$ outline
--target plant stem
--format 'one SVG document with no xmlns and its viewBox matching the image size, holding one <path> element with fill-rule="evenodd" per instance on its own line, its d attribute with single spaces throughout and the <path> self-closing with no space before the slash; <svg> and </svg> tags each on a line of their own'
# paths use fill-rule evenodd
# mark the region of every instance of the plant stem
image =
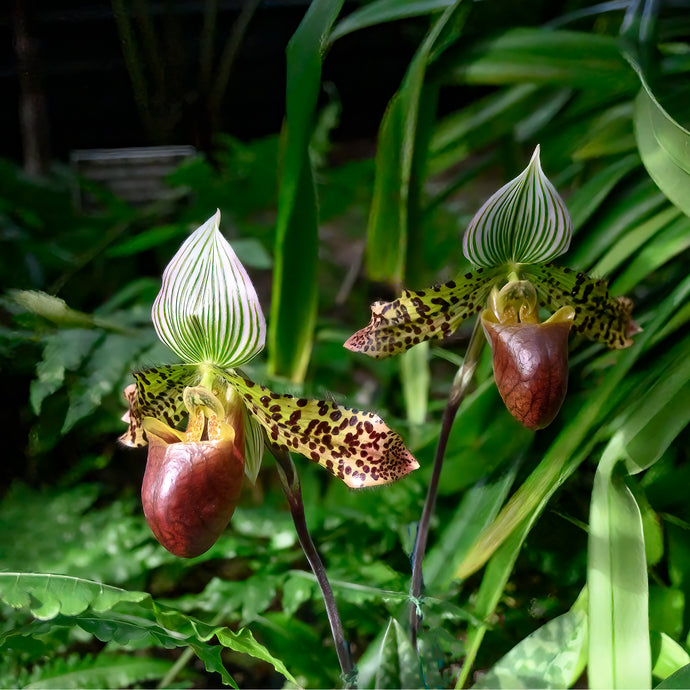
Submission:
<svg viewBox="0 0 690 690">
<path fill-rule="evenodd" d="M 357 684 L 357 673 L 352 660 L 348 644 L 345 638 L 334 595 L 326 574 L 325 568 L 311 537 L 307 526 L 299 479 L 295 466 L 289 453 L 284 449 L 271 445 L 270 450 L 276 460 L 283 489 L 287 499 L 300 543 L 320 587 L 325 605 L 342 674 L 342 678 L 346 688 L 355 688 Z"/>
<path fill-rule="evenodd" d="M 423 562 L 425 554 L 431 518 L 434 513 L 440 477 L 449 435 L 457 412 L 469 389 L 485 340 L 479 317 L 476 322 L 469 342 L 464 360 L 454 379 L 446 406 L 443 413 L 441 429 L 435 455 L 434 464 L 425 502 L 418 527 L 412 563 L 412 572 L 410 592 L 410 637 L 413 647 L 417 649 L 417 636 L 422 617 L 418 608 L 418 601 L 423 588 Z"/>
</svg>

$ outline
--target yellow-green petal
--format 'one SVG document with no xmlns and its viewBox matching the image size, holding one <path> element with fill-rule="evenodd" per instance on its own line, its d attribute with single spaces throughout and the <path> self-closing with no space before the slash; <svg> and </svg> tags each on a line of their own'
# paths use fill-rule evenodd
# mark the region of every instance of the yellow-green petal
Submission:
<svg viewBox="0 0 690 690">
<path fill-rule="evenodd" d="M 302 455 L 318 464 L 353 488 L 358 488 L 386 484 L 396 481 L 420 466 L 407 449 L 401 437 L 389 428 L 378 415 L 346 407 L 336 403 L 278 394 L 245 378 L 233 371 L 227 371 L 224 377 L 244 398 L 248 411 L 264 428 L 270 443 Z"/>
<path fill-rule="evenodd" d="M 608 289 L 608 282 L 604 279 L 593 278 L 584 273 L 548 264 L 547 265 L 523 267 L 521 273 L 535 284 L 541 303 L 553 312 L 566 305 L 574 306 L 575 314 L 572 330 L 592 340 L 603 343 L 613 349 L 626 348 L 633 343 L 631 336 L 640 330 L 632 318 L 633 302 L 628 298 L 610 296 Z"/>
<path fill-rule="evenodd" d="M 444 338 L 452 334 L 466 318 L 473 316 L 483 309 L 492 286 L 507 272 L 502 268 L 480 269 L 444 284 L 419 291 L 404 290 L 400 298 L 392 302 L 377 302 L 371 306 L 372 316 L 370 324 L 353 334 L 346 342 L 344 346 L 352 351 L 361 352 L 377 359 L 381 359 L 404 352 L 420 342 L 437 338 Z"/>
</svg>

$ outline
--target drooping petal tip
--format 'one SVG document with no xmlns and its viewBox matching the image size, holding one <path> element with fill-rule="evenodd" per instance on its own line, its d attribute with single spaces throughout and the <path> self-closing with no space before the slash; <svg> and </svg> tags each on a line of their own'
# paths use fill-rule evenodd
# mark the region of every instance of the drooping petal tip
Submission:
<svg viewBox="0 0 690 690">
<path fill-rule="evenodd" d="M 236 366 L 249 360 L 264 348 L 266 333 L 265 319 L 255 290 L 247 273 L 230 245 L 219 230 L 220 212 L 218 211 L 188 237 L 165 269 L 161 289 L 154 303 L 152 317 L 159 338 L 186 363 L 208 362 L 222 366 Z"/>
</svg>

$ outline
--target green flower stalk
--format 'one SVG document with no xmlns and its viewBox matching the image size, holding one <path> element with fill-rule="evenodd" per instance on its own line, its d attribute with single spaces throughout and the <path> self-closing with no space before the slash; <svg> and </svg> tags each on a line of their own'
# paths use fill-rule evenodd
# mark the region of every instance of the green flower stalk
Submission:
<svg viewBox="0 0 690 690">
<path fill-rule="evenodd" d="M 164 272 L 162 288 L 153 306 L 153 323 L 160 338 L 185 364 L 156 367 L 134 373 L 135 382 L 125 390 L 130 409 L 123 418 L 130 426 L 120 440 L 129 447 L 150 446 L 142 493 L 145 515 L 158 541 L 175 555 L 193 557 L 209 549 L 228 524 L 238 499 L 243 475 L 255 482 L 266 442 L 271 448 L 302 454 L 354 488 L 382 485 L 395 481 L 419 467 L 399 436 L 377 415 L 330 402 L 278 394 L 250 380 L 237 367 L 257 355 L 264 348 L 266 325 L 256 292 L 238 258 L 219 230 L 220 216 L 218 212 L 185 241 Z"/>
</svg>

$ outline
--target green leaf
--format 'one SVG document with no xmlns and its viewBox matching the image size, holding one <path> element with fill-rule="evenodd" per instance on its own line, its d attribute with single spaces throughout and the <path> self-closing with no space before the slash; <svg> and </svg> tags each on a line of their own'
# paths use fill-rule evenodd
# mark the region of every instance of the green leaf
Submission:
<svg viewBox="0 0 690 690">
<path fill-rule="evenodd" d="M 656 634 L 652 633 L 652 637 L 654 656 L 654 665 L 652 672 L 655 677 L 664 679 L 668 679 L 683 669 L 690 665 L 690 656 L 683 646 L 664 633 Z"/>
<path fill-rule="evenodd" d="M 460 33 L 467 12 L 462 0 L 458 0 L 448 7 L 429 30 L 409 66 L 400 88 L 390 101 L 379 130 L 374 191 L 368 226 L 366 254 L 368 276 L 375 280 L 400 284 L 404 281 L 408 257 L 413 260 L 418 239 L 411 234 L 419 191 L 423 180 L 428 146 L 427 137 L 431 135 L 430 123 L 434 114 L 438 88 L 436 84 L 424 84 L 427 67 Z"/>
<path fill-rule="evenodd" d="M 44 346 L 42 360 L 36 365 L 36 378 L 31 382 L 30 391 L 30 398 L 32 409 L 36 415 L 40 414 L 42 403 L 47 397 L 57 391 L 64 384 L 66 371 L 76 371 L 86 359 L 97 341 L 104 335 L 99 331 L 79 328 L 62 330 L 47 336 L 44 340 Z"/>
<path fill-rule="evenodd" d="M 488 268 L 504 265 L 544 263 L 550 261 L 568 250 L 572 234 L 570 217 L 562 199 L 541 169 L 538 145 L 527 168 L 517 177 L 502 187 L 487 200 L 473 218 L 463 238 L 463 251 L 467 259 L 477 266 Z"/>
<path fill-rule="evenodd" d="M 586 651 L 587 629 L 587 614 L 582 609 L 572 609 L 566 613 L 546 623 L 515 646 L 490 669 L 472 688 L 570 688 L 583 671 Z"/>
<path fill-rule="evenodd" d="M 269 373 L 301 382 L 304 378 L 311 352 L 318 302 L 317 270 L 318 266 L 318 222 L 313 172 L 309 152 L 309 143 L 313 132 L 321 78 L 322 54 L 330 29 L 340 10 L 343 0 L 313 0 L 287 48 L 287 81 L 286 108 L 275 244 L 275 261 L 269 329 Z"/>
<path fill-rule="evenodd" d="M 635 100 L 635 131 L 639 152 L 646 169 L 656 184 L 669 199 L 687 215 L 690 215 L 690 198 L 687 192 L 690 182 L 690 132 L 671 117 L 654 96 L 647 82 L 640 72 L 643 86 Z"/>
<path fill-rule="evenodd" d="M 427 413 L 430 381 L 429 358 L 429 348 L 428 341 L 417 345 L 403 354 L 400 359 L 400 375 L 408 421 L 412 425 L 420 425 L 424 423 Z"/>
<path fill-rule="evenodd" d="M 376 675 L 375 687 L 377 690 L 387 688 L 420 688 L 425 686 L 417 654 L 413 647 L 405 630 L 395 619 L 391 618 L 388 625 L 381 647 L 378 669 Z"/>
<path fill-rule="evenodd" d="M 352 12 L 335 26 L 329 38 L 329 42 L 332 43 L 343 36 L 370 26 L 445 10 L 449 6 L 454 4 L 455 0 L 377 0 L 361 7 Z"/>
<path fill-rule="evenodd" d="M 87 656 L 82 658 L 74 655 L 64 659 L 59 658 L 51 661 L 43 666 L 32 669 L 30 682 L 22 687 L 26 690 L 35 690 L 57 688 L 110 688 L 114 689 L 140 685 L 144 682 L 163 678 L 172 666 L 173 662 L 160 659 L 128 656 L 123 654 L 102 653 L 96 657 Z"/>
<path fill-rule="evenodd" d="M 210 363 L 222 366 L 235 366 L 249 360 L 264 348 L 266 323 L 257 295 L 249 277 L 230 245 L 219 231 L 220 215 L 219 211 L 185 241 L 164 271 L 161 290 L 154 303 L 152 316 L 158 337 L 186 363 Z"/>
<path fill-rule="evenodd" d="M 592 494 L 589 527 L 588 576 L 589 602 L 589 652 L 588 673 L 590 688 L 649 688 L 651 683 L 651 659 L 648 616 L 648 582 L 641 515 L 635 499 L 620 475 L 613 473 L 620 454 L 617 438 L 615 437 L 605 450 L 595 477 Z"/>
<path fill-rule="evenodd" d="M 14 608 L 27 608 L 38 620 L 51 621 L 50 625 L 72 626 L 76 624 L 105 642 L 113 640 L 123 645 L 135 640 L 170 648 L 191 646 L 209 671 L 220 673 L 224 683 L 237 687 L 222 663 L 220 653 L 222 646 L 268 662 L 291 682 L 297 684 L 282 662 L 274 657 L 254 639 L 250 631 L 245 628 L 235 632 L 223 627 L 211 626 L 155 602 L 148 593 L 129 591 L 78 578 L 59 575 L 16 573 L 0 573 L 0 599 Z M 25 630 L 5 631 L 0 640 L 1 645 L 9 635 L 32 634 L 30 626 Z M 215 636 L 220 646 L 206 644 Z"/>
<path fill-rule="evenodd" d="M 657 685 L 656 688 L 659 690 L 686 690 L 690 685 L 690 664 L 687 664 Z"/>
</svg>

